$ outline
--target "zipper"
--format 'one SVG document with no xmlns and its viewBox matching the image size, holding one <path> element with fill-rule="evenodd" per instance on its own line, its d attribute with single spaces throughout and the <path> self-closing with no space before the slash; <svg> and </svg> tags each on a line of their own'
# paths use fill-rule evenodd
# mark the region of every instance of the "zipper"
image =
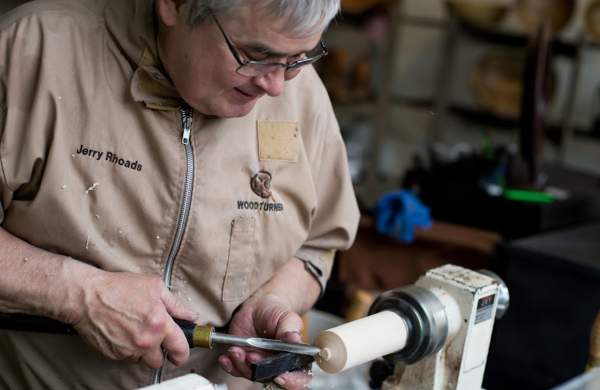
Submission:
<svg viewBox="0 0 600 390">
<path fill-rule="evenodd" d="M 181 141 L 185 148 L 186 164 L 185 174 L 184 178 L 183 195 L 176 226 L 175 236 L 166 261 L 163 276 L 163 281 L 169 290 L 171 289 L 172 274 L 176 257 L 181 246 L 184 233 L 186 228 L 191 206 L 193 189 L 194 167 L 194 154 L 191 139 L 191 134 L 193 119 L 193 114 L 192 109 L 188 106 L 184 106 L 180 108 L 183 133 Z M 160 383 L 163 366 L 153 371 L 152 384 Z"/>
</svg>

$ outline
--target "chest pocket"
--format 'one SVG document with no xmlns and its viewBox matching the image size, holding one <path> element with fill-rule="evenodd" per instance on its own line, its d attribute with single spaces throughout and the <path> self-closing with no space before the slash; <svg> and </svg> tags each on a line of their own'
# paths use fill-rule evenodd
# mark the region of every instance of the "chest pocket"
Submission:
<svg viewBox="0 0 600 390">
<path fill-rule="evenodd" d="M 222 293 L 222 299 L 224 302 L 241 300 L 247 297 L 250 284 L 256 265 L 254 261 L 256 248 L 256 219 L 252 216 L 239 216 L 232 221 L 227 264 Z"/>
</svg>

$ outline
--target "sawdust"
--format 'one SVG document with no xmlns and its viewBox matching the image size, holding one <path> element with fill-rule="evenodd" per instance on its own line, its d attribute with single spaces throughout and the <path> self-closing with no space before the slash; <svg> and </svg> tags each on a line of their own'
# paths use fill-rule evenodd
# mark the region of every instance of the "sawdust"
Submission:
<svg viewBox="0 0 600 390">
<path fill-rule="evenodd" d="M 99 183 L 98 182 L 94 182 L 96 183 L 92 183 L 94 184 L 88 188 L 85 192 L 86 196 L 89 192 L 94 191 L 95 191 L 99 185 Z"/>
<path fill-rule="evenodd" d="M 26 263 L 30 260 L 26 257 L 25 257 L 21 260 L 25 263 Z"/>
</svg>

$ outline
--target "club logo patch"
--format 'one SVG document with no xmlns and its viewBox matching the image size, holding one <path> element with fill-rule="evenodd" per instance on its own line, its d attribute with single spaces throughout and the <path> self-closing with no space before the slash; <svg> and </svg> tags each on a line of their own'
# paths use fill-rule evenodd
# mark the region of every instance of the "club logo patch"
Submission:
<svg viewBox="0 0 600 390">
<path fill-rule="evenodd" d="M 272 175 L 266 171 L 260 171 L 251 177 L 250 184 L 251 188 L 254 193 L 263 199 L 262 201 L 250 200 L 237 200 L 237 210 L 264 212 L 271 213 L 282 213 L 284 210 L 284 203 L 274 201 L 271 186 Z"/>
<path fill-rule="evenodd" d="M 237 200 L 237 209 L 245 211 L 253 211 L 271 213 L 282 213 L 284 210 L 284 203 L 274 201 L 273 195 L 271 189 L 271 185 L 272 175 L 266 171 L 259 171 L 258 173 L 254 174 L 250 180 L 250 185 L 252 190 L 255 194 L 263 199 L 259 201 L 253 200 Z"/>
<path fill-rule="evenodd" d="M 255 194 L 259 196 L 264 199 L 270 198 L 272 194 L 270 188 L 272 176 L 269 172 L 265 171 L 260 171 L 252 177 L 250 182 L 251 188 Z"/>
</svg>

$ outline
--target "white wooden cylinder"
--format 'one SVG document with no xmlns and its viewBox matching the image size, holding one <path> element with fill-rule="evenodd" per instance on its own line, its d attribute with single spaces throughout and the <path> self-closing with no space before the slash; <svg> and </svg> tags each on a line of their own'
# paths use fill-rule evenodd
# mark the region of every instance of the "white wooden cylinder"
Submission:
<svg viewBox="0 0 600 390">
<path fill-rule="evenodd" d="M 323 350 L 316 360 L 321 369 L 329 373 L 337 373 L 391 353 L 401 350 L 406 344 L 408 336 L 408 331 L 406 323 L 398 314 L 390 311 L 383 311 L 367 317 L 341 325 L 337 327 L 323 331 L 317 337 L 314 344 Z"/>
</svg>

